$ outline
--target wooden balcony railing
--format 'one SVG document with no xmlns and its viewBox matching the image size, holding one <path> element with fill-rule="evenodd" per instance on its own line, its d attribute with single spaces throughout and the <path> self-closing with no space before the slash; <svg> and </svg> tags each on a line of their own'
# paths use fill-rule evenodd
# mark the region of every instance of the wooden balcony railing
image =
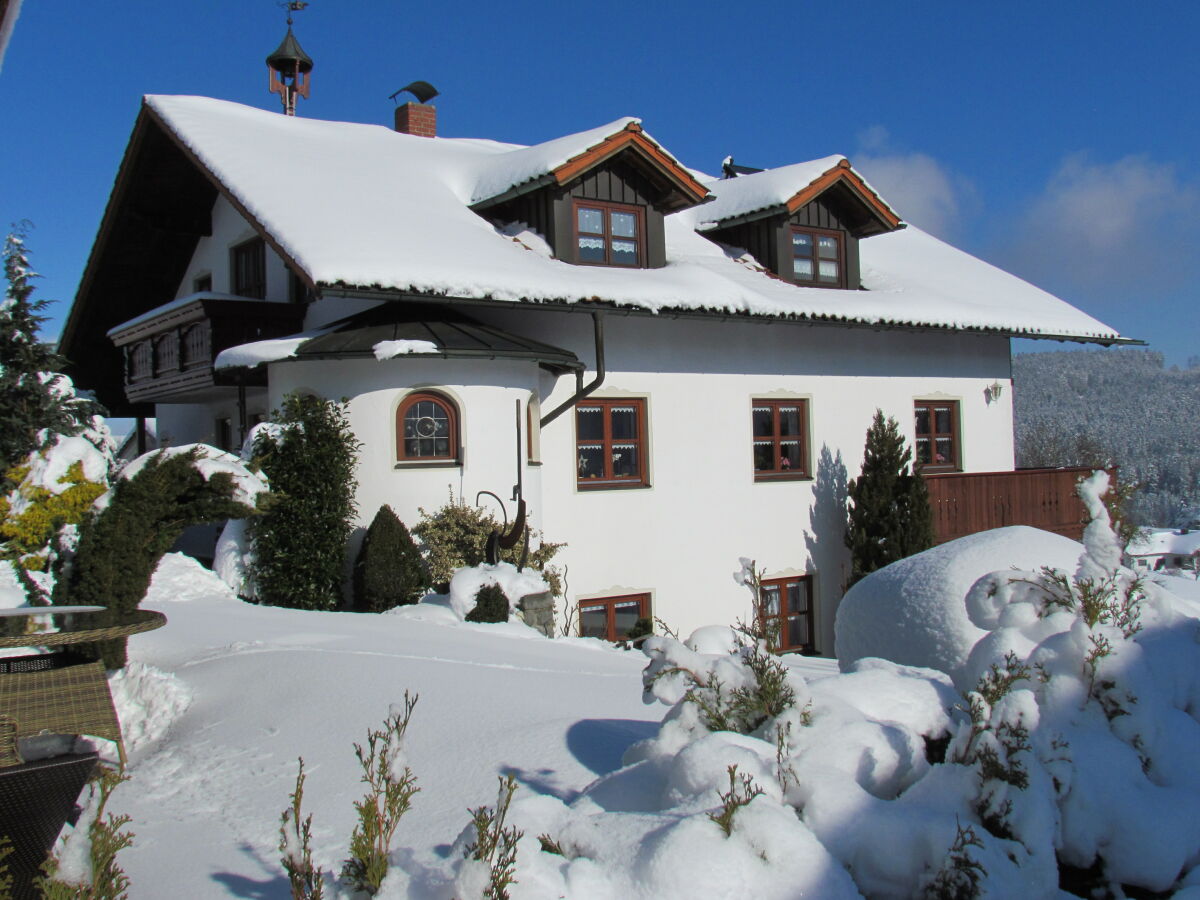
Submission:
<svg viewBox="0 0 1200 900">
<path fill-rule="evenodd" d="M 935 541 L 940 543 L 985 530 L 1012 525 L 1028 525 L 1079 540 L 1086 522 L 1085 510 L 1076 493 L 1076 486 L 1079 480 L 1092 472 L 1086 466 L 1054 469 L 1030 469 L 1007 472 L 977 473 L 938 473 L 925 476 L 934 517 Z"/>
<path fill-rule="evenodd" d="M 109 336 L 123 352 L 125 363 L 125 393 L 130 402 L 179 402 L 200 401 L 218 394 L 224 386 L 212 363 L 222 350 L 245 343 L 294 333 L 302 327 L 303 307 L 298 305 L 198 295 L 194 298 L 175 302 L 121 325 L 109 332 Z M 265 382 L 265 371 L 250 374 L 241 384 Z"/>
</svg>

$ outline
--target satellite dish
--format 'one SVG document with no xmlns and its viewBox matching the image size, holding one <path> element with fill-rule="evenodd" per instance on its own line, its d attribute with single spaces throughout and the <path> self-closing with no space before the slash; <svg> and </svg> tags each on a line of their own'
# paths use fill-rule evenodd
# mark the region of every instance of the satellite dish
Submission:
<svg viewBox="0 0 1200 900">
<path fill-rule="evenodd" d="M 407 92 L 411 94 L 416 98 L 418 102 L 423 104 L 439 95 L 437 89 L 427 82 L 422 80 L 418 80 L 413 82 L 390 95 L 389 99 L 395 100 L 399 94 Z"/>
</svg>

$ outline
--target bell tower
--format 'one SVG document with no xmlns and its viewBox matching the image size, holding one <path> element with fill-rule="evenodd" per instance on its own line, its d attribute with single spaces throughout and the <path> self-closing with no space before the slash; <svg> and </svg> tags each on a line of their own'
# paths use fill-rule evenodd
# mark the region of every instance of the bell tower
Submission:
<svg viewBox="0 0 1200 900">
<path fill-rule="evenodd" d="M 284 113 L 294 117 L 297 97 L 308 98 L 310 88 L 309 75 L 313 67 L 313 60 L 303 51 L 292 30 L 294 12 L 304 9 L 309 4 L 301 0 L 288 0 L 279 4 L 287 11 L 287 33 L 277 49 L 266 58 L 269 72 L 269 91 L 280 95 Z"/>
</svg>

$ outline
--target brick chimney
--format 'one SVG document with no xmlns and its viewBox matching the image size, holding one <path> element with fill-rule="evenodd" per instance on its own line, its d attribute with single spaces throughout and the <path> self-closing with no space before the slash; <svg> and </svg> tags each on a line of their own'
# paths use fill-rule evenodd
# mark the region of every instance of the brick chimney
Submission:
<svg viewBox="0 0 1200 900">
<path fill-rule="evenodd" d="M 395 108 L 395 131 L 419 136 L 432 137 L 436 136 L 436 107 L 432 105 L 413 102 L 409 102 Z"/>
</svg>

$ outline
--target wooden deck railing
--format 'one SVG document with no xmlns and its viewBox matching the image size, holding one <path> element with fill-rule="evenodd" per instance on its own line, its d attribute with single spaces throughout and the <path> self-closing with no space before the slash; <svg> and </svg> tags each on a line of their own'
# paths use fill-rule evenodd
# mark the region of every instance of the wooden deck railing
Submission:
<svg viewBox="0 0 1200 900">
<path fill-rule="evenodd" d="M 1080 540 L 1086 519 L 1083 506 L 1075 491 L 1078 481 L 1093 470 L 1085 467 L 1030 469 L 1007 472 L 930 474 L 926 476 L 934 519 L 935 540 L 939 544 L 966 535 L 990 529 L 1012 525 L 1028 525 Z"/>
</svg>

